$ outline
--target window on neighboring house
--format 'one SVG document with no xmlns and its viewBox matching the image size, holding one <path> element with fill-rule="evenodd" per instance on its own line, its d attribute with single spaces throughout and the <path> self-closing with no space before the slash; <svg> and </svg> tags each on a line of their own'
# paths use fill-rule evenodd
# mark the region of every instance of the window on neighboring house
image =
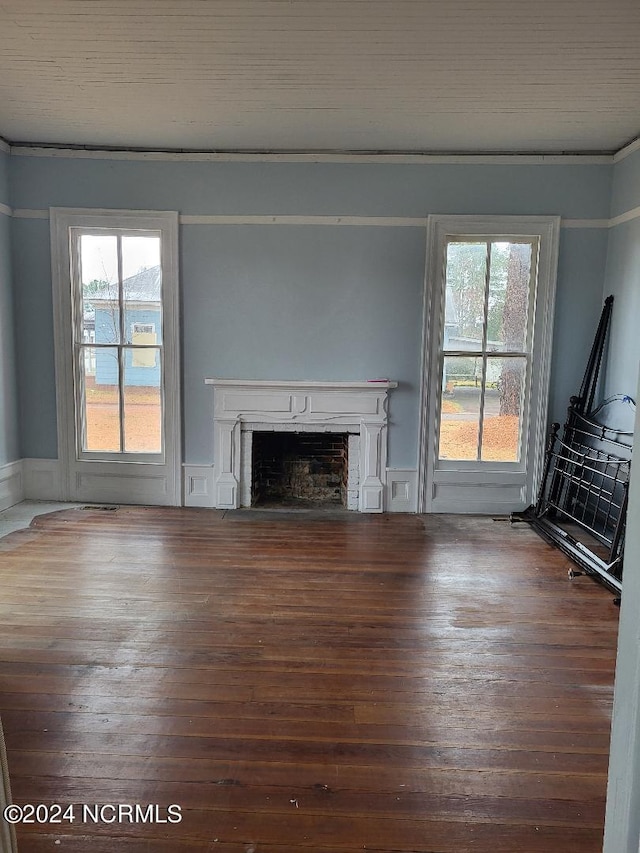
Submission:
<svg viewBox="0 0 640 853">
<path fill-rule="evenodd" d="M 132 367 L 151 368 L 156 367 L 156 353 L 155 346 L 157 342 L 154 323 L 132 323 L 131 339 L 133 343 L 137 348 L 133 351 L 132 358 Z"/>
</svg>

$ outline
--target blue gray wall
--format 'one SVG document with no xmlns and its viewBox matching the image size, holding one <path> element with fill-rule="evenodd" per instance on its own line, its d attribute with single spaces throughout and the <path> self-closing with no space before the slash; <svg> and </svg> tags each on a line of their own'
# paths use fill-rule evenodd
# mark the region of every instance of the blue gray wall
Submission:
<svg viewBox="0 0 640 853">
<path fill-rule="evenodd" d="M 18 402 L 16 380 L 16 367 L 14 343 L 14 325 L 12 291 L 12 275 L 10 257 L 10 242 L 11 220 L 6 211 L 0 210 L 0 466 L 20 459 L 18 420 Z M 0 150 L 0 205 L 10 206 L 9 181 L 9 155 Z"/>
<path fill-rule="evenodd" d="M 391 399 L 390 466 L 416 467 L 425 228 L 398 224 L 385 225 L 182 225 L 180 235 L 185 463 L 206 464 L 212 462 L 212 391 L 202 382 L 207 375 L 228 378 L 359 379 L 387 376 L 401 382 Z M 183 215 L 259 215 L 423 217 L 430 213 L 513 214 L 555 214 L 575 220 L 608 217 L 612 167 L 605 164 L 462 164 L 266 163 L 108 160 L 11 156 L 13 206 L 37 211 L 59 206 L 178 210 Z M 56 457 L 52 314 L 48 224 L 45 219 L 14 219 L 14 270 L 23 421 L 23 456 Z M 562 229 L 551 404 L 553 417 L 563 419 L 568 396 L 577 390 L 601 306 L 607 237 L 604 229 Z"/>
<path fill-rule="evenodd" d="M 616 225 L 610 229 L 604 293 L 614 295 L 611 334 L 609 343 L 605 395 L 624 394 L 634 397 L 638 383 L 638 369 L 640 361 L 640 215 L 632 220 Z M 612 192 L 612 217 L 616 217 L 640 207 L 640 151 L 637 151 L 615 165 Z"/>
<path fill-rule="evenodd" d="M 561 231 L 553 347 L 549 409 L 549 420 L 563 424 L 566 419 L 569 398 L 578 393 L 602 308 L 602 283 L 604 278 L 608 239 L 607 229 L 563 229 Z"/>
</svg>

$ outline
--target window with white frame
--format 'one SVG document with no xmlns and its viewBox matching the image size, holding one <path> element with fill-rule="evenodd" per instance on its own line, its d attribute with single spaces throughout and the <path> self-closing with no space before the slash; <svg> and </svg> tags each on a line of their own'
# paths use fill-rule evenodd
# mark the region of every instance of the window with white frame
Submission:
<svg viewBox="0 0 640 853">
<path fill-rule="evenodd" d="M 424 338 L 423 403 L 419 479 L 421 511 L 447 512 L 509 512 L 526 507 L 533 501 L 543 463 L 559 229 L 559 217 L 479 216 L 430 216 Z"/>
<path fill-rule="evenodd" d="M 532 308 L 540 238 L 477 237 L 448 236 L 445 249 L 445 309 L 440 358 L 442 370 L 438 451 L 438 460 L 519 463 L 522 457 L 523 418 L 526 414 L 525 395 L 531 368 Z"/>
<path fill-rule="evenodd" d="M 134 453 L 159 454 L 163 453 L 162 336 L 162 295 L 161 234 L 154 231 L 132 231 L 116 228 L 99 229 L 74 227 L 69 230 L 72 264 L 72 297 L 75 320 L 72 326 L 75 371 L 76 419 L 79 453 L 129 454 Z"/>
<path fill-rule="evenodd" d="M 163 505 L 181 503 L 181 439 L 178 272 L 178 216 L 176 212 L 50 208 L 52 257 L 58 445 L 63 493 L 66 499 Z"/>
</svg>

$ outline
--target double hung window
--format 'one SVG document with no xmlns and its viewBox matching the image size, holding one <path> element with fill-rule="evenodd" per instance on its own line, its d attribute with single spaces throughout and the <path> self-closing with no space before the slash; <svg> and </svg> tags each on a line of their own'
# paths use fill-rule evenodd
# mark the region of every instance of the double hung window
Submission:
<svg viewBox="0 0 640 853">
<path fill-rule="evenodd" d="M 51 209 L 52 249 L 56 311 L 55 322 L 59 455 L 64 468 L 65 492 L 70 499 L 138 503 L 180 504 L 181 500 L 179 359 L 177 265 L 177 214 L 166 212 L 106 211 Z"/>
<path fill-rule="evenodd" d="M 516 217 L 430 216 L 423 382 L 423 407 L 420 456 L 420 508 L 424 511 L 501 513 L 524 508 L 533 501 L 542 466 L 546 420 L 559 220 L 555 217 Z"/>
<path fill-rule="evenodd" d="M 532 322 L 532 299 L 535 289 L 539 238 L 484 238 L 452 236 L 446 239 L 445 312 L 441 355 L 441 388 L 438 461 L 509 462 L 517 463 L 522 459 L 523 417 L 526 412 L 526 393 L 531 370 Z"/>
</svg>

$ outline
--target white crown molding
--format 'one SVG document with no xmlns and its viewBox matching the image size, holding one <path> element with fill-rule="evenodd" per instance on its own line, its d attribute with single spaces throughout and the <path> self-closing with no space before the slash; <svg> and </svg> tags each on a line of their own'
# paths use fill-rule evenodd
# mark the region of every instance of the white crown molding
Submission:
<svg viewBox="0 0 640 853">
<path fill-rule="evenodd" d="M 634 140 L 622 148 L 612 156 L 614 164 L 620 162 L 640 149 L 640 137 Z"/>
<path fill-rule="evenodd" d="M 395 217 L 336 215 L 332 216 L 294 215 L 215 215 L 183 214 L 178 217 L 180 225 L 305 225 L 328 226 L 421 227 L 426 227 L 426 217 Z M 7 215 L 22 219 L 49 219 L 49 211 L 44 209 L 11 208 L 7 206 L 3 206 Z"/>
<path fill-rule="evenodd" d="M 520 154 L 516 153 L 476 154 L 454 153 L 449 154 L 423 153 L 293 152 L 286 153 L 266 152 L 213 152 L 157 151 L 93 149 L 15 145 L 9 147 L 11 156 L 112 160 L 207 162 L 331 163 L 376 164 L 503 164 L 507 165 L 522 164 L 545 165 L 564 164 L 611 164 L 614 158 L 612 154 Z"/>
<path fill-rule="evenodd" d="M 611 225 L 611 220 L 607 219 L 561 219 L 560 227 L 564 229 L 608 229 Z"/>
<path fill-rule="evenodd" d="M 44 210 L 32 209 L 14 208 L 12 212 L 12 217 L 20 219 L 49 219 L 49 210 Z"/>
<path fill-rule="evenodd" d="M 635 208 L 618 215 L 614 217 L 610 220 L 610 227 L 614 227 L 621 224 L 640 218 L 640 206 Z"/>
<path fill-rule="evenodd" d="M 368 226 L 391 227 L 426 227 L 426 217 L 399 217 L 351 216 L 347 215 L 335 216 L 279 215 L 261 215 L 257 216 L 249 215 L 232 216 L 226 215 L 180 215 L 180 224 L 185 225 L 304 225 L 331 226 Z"/>
<path fill-rule="evenodd" d="M 342 215 L 338 216 L 280 215 L 216 215 L 180 214 L 179 219 L 180 225 L 247 225 L 342 226 L 381 227 L 416 227 L 427 228 L 427 217 L 361 216 Z M 640 206 L 611 218 L 577 219 L 565 218 L 561 220 L 561 229 L 608 229 L 640 217 Z M 49 211 L 42 209 L 11 208 L 0 203 L 0 213 L 19 219 L 28 219 L 45 220 L 49 219 Z"/>
</svg>

